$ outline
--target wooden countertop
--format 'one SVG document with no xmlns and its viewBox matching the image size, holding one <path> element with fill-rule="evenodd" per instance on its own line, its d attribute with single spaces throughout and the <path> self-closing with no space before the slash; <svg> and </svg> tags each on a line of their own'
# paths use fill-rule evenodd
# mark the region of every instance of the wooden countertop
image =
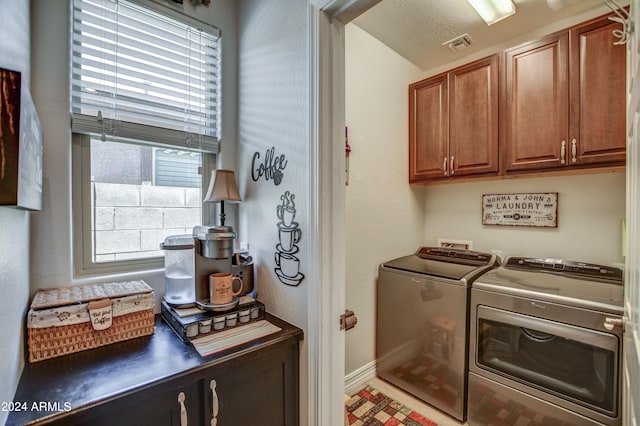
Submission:
<svg viewBox="0 0 640 426">
<path fill-rule="evenodd" d="M 144 388 L 216 365 L 255 351 L 276 345 L 296 343 L 304 338 L 302 330 L 268 313 L 265 318 L 283 330 L 276 333 L 208 357 L 201 357 L 191 344 L 184 343 L 157 314 L 155 320 L 155 334 L 94 349 L 25 365 L 12 406 L 1 407 L 10 412 L 6 425 L 21 425 L 51 417 L 63 416 L 66 412 L 90 408 Z"/>
</svg>

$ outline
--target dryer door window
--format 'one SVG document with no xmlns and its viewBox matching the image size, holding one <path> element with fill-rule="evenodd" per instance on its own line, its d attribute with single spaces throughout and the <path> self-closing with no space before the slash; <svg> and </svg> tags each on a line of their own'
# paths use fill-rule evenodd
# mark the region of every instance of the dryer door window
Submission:
<svg viewBox="0 0 640 426">
<path fill-rule="evenodd" d="M 618 361 L 619 341 L 615 335 L 483 306 L 478 306 L 476 362 L 480 367 L 532 387 L 540 389 L 576 403 L 602 412 L 609 415 L 616 415 L 618 380 Z"/>
</svg>

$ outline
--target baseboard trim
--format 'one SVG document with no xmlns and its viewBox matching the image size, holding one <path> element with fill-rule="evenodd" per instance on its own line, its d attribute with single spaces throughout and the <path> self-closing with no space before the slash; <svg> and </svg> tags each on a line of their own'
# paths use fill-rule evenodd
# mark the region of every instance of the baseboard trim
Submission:
<svg viewBox="0 0 640 426">
<path fill-rule="evenodd" d="M 362 386 L 372 379 L 376 377 L 376 362 L 375 360 L 368 363 L 354 371 L 345 376 L 345 393 L 350 395 L 354 392 L 358 391 Z"/>
</svg>

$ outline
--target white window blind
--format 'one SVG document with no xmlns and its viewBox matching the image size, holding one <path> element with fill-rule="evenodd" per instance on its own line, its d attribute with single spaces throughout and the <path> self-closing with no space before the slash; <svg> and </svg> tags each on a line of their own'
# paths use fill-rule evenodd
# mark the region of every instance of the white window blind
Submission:
<svg viewBox="0 0 640 426">
<path fill-rule="evenodd" d="M 125 0 L 74 0 L 71 99 L 73 132 L 103 135 L 103 137 L 129 139 L 217 153 L 219 138 L 219 110 L 220 32 L 214 28 L 205 31 Z"/>
</svg>

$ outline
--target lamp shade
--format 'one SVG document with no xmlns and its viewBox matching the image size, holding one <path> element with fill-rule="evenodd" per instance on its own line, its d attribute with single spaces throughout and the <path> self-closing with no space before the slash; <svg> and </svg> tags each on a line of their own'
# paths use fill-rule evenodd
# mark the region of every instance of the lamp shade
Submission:
<svg viewBox="0 0 640 426">
<path fill-rule="evenodd" d="M 212 170 L 211 178 L 206 196 L 203 201 L 206 202 L 217 202 L 221 201 L 234 202 L 238 202 L 242 201 L 235 180 L 234 172 L 230 170 L 221 170 Z"/>
</svg>

